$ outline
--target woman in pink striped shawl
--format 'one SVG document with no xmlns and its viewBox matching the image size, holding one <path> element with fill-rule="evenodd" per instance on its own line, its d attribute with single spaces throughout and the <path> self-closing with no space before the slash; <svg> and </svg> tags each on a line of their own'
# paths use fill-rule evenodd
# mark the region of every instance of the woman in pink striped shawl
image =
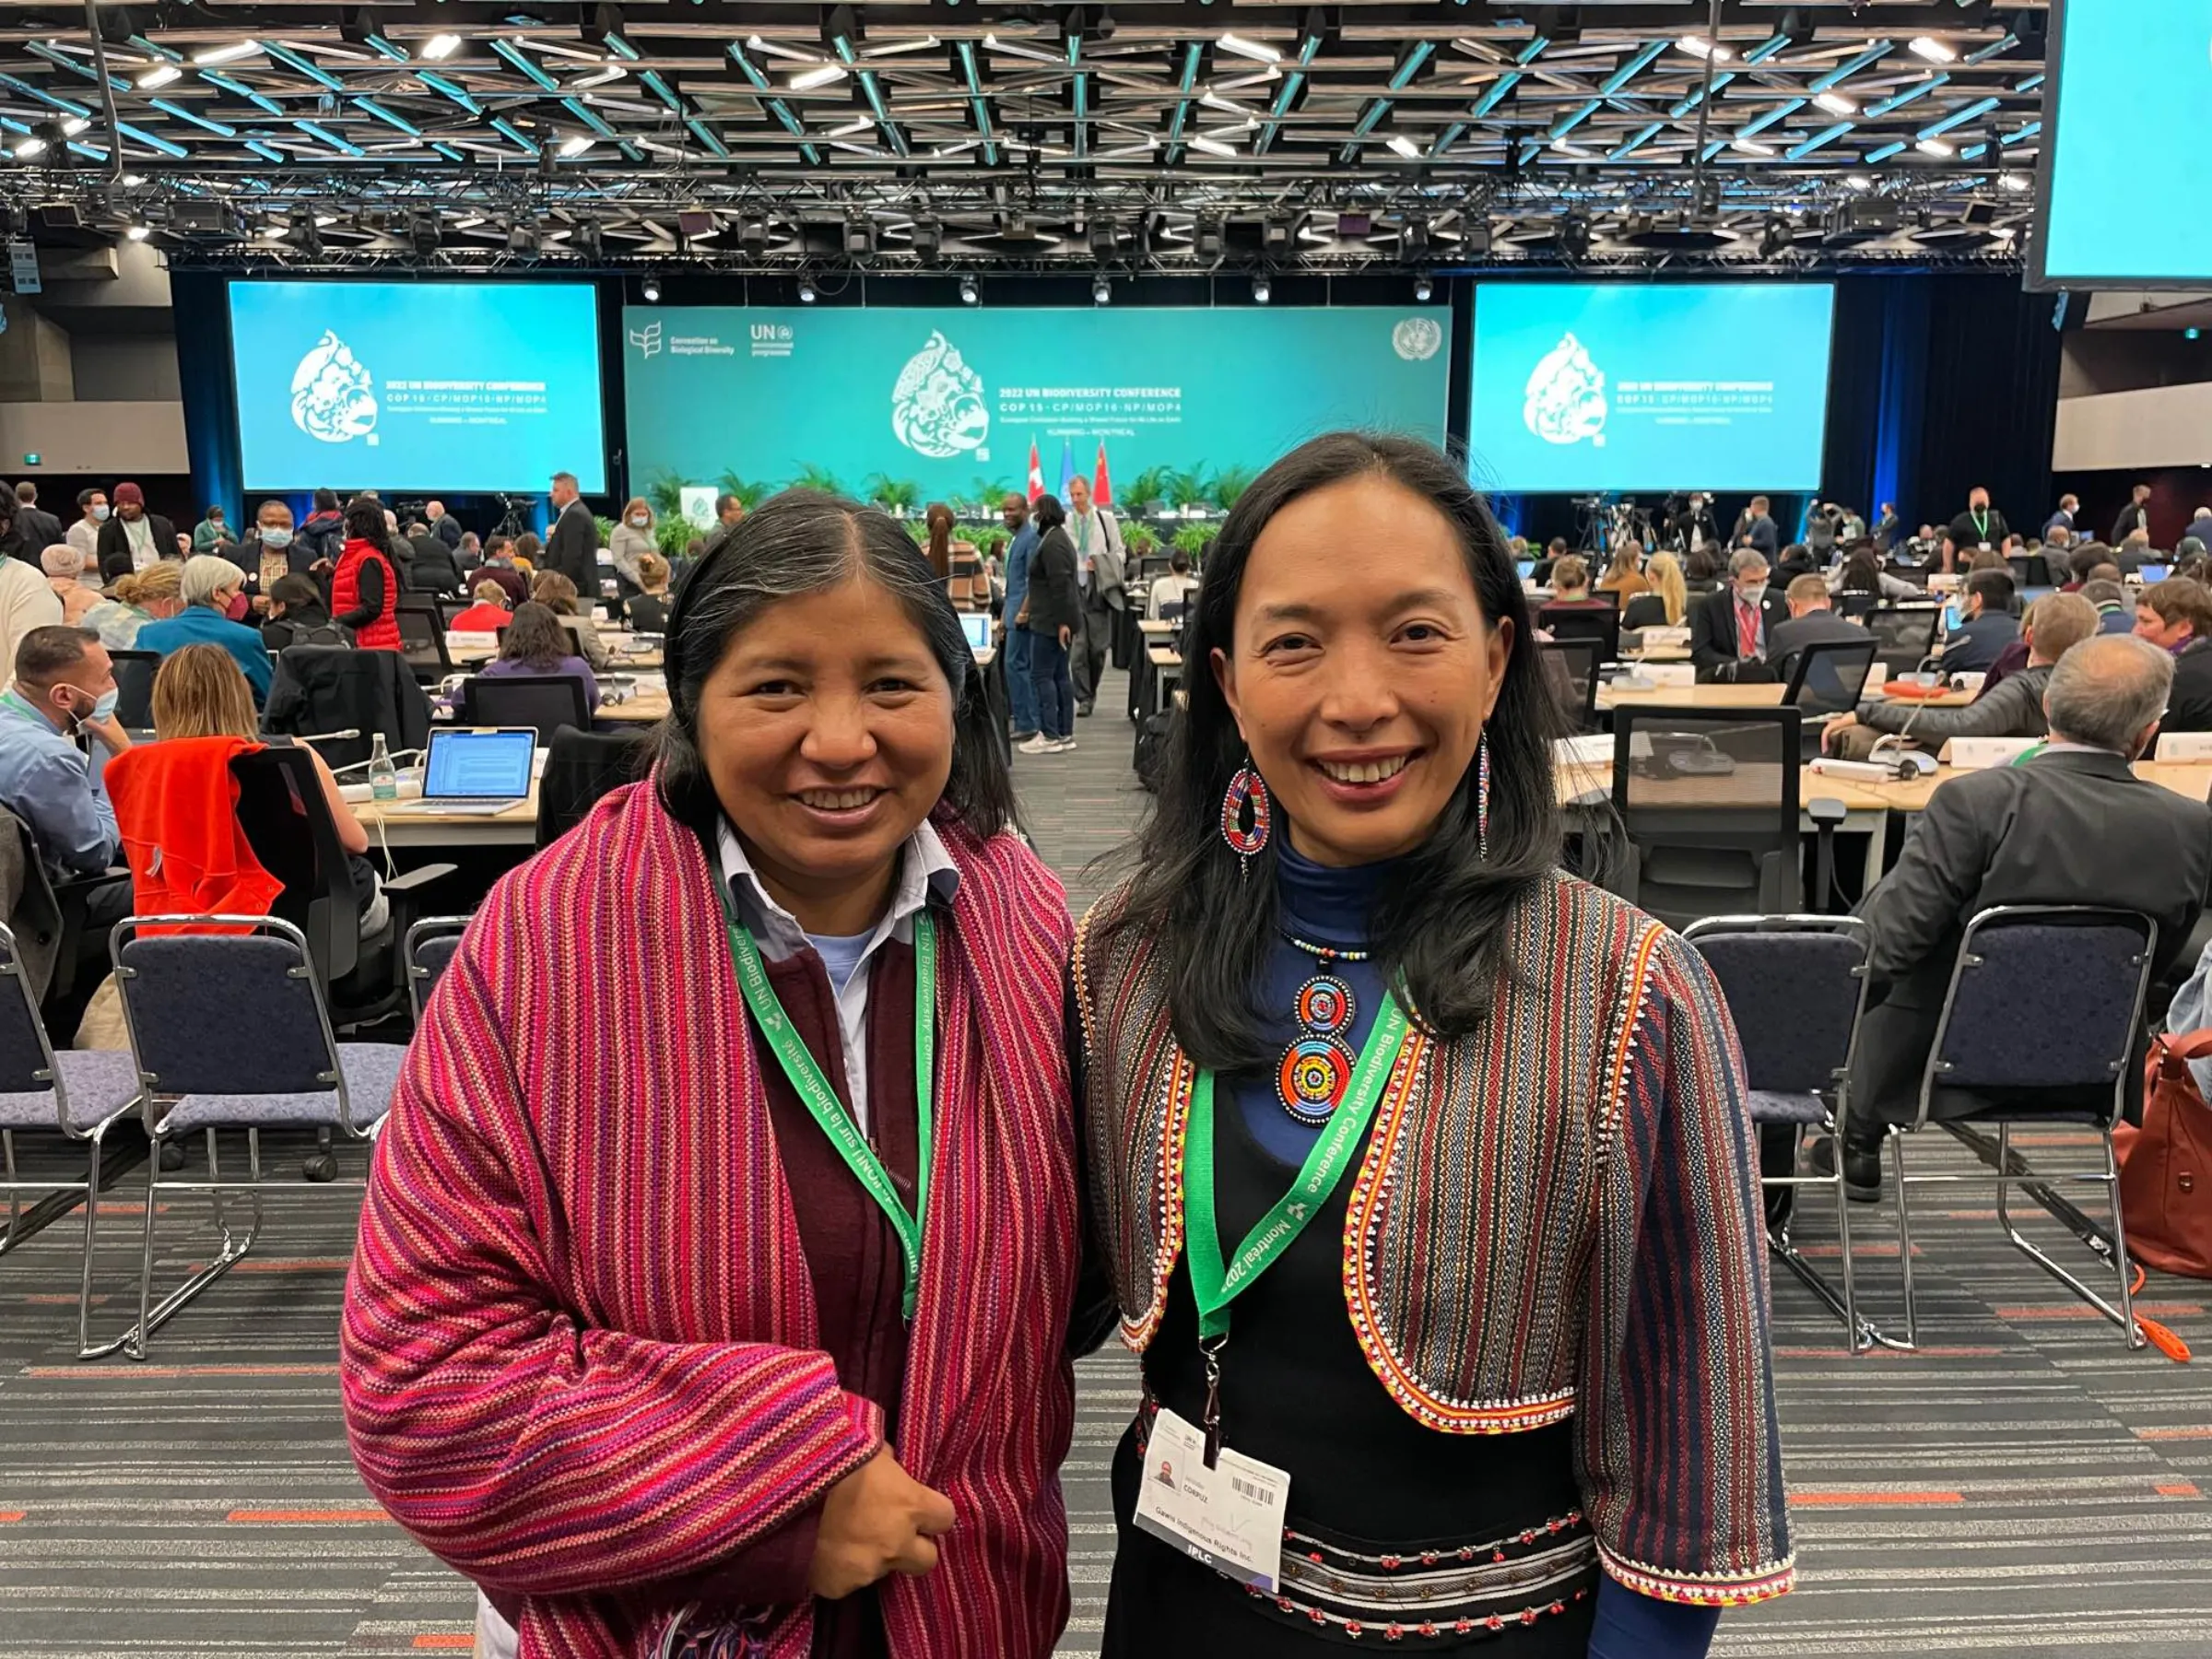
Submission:
<svg viewBox="0 0 2212 1659">
<path fill-rule="evenodd" d="M 975 666 L 944 589 L 891 519 L 828 496 L 791 491 L 754 512 L 687 582 L 666 636 L 671 707 L 652 780 L 611 794 L 581 827 L 495 888 L 431 1000 L 376 1159 L 345 1312 L 344 1388 L 354 1452 L 366 1483 L 407 1530 L 481 1586 L 479 1653 L 526 1655 L 1046 1655 L 1068 1614 L 1065 1519 L 1055 1474 L 1068 1446 L 1074 1394 L 1066 1352 L 1082 1232 L 1062 1010 L 1069 924 L 1060 886 L 1012 831 L 1012 789 Z"/>
</svg>

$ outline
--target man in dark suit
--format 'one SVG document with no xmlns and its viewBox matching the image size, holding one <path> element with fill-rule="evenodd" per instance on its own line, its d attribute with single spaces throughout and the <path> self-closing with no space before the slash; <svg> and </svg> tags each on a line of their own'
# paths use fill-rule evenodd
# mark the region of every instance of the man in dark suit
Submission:
<svg viewBox="0 0 2212 1659">
<path fill-rule="evenodd" d="M 101 525 L 97 543 L 100 570 L 103 582 L 111 582 L 159 559 L 181 558 L 172 524 L 163 516 L 147 512 L 142 489 L 133 482 L 122 482 L 112 491 L 113 515 Z"/>
<path fill-rule="evenodd" d="M 409 589 L 450 595 L 462 592 L 462 577 L 450 549 L 429 523 L 418 519 L 408 524 L 405 537 L 412 556 L 404 583 Z"/>
<path fill-rule="evenodd" d="M 1735 547 L 1754 548 L 1771 562 L 1776 556 L 1780 544 L 1778 528 L 1771 515 L 1771 502 L 1765 495 L 1759 495 L 1752 498 L 1736 521 L 1733 539 Z"/>
<path fill-rule="evenodd" d="M 56 517 L 37 506 L 38 494 L 35 483 L 26 480 L 16 485 L 16 525 L 22 545 L 28 552 L 30 561 L 36 563 L 45 548 L 64 540 L 64 529 Z"/>
<path fill-rule="evenodd" d="M 441 500 L 432 500 L 425 503 L 425 519 L 430 532 L 452 552 L 459 550 L 465 532 L 460 522 L 450 514 Z"/>
<path fill-rule="evenodd" d="M 1777 679 L 1787 683 L 1798 655 L 1809 645 L 1827 642 L 1865 643 L 1870 637 L 1865 629 L 1834 613 L 1824 577 L 1809 573 L 1794 577 L 1784 591 L 1789 618 L 1770 630 L 1767 657 Z"/>
<path fill-rule="evenodd" d="M 582 500 L 575 475 L 564 471 L 553 475 L 549 497 L 558 515 L 547 539 L 537 568 L 564 574 L 576 585 L 586 616 L 597 615 L 600 604 L 597 527 L 593 516 Z"/>
<path fill-rule="evenodd" d="M 1789 606 L 1768 586 L 1769 566 L 1766 558 L 1753 548 L 1740 548 L 1729 559 L 1729 584 L 1699 599 L 1689 609 L 1692 659 L 1699 681 L 1771 682 L 1775 677 L 1768 663 L 1772 632 L 1789 619 Z"/>
<path fill-rule="evenodd" d="M 2152 493 L 2151 486 L 2139 483 L 2132 488 L 2129 502 L 2122 509 L 2114 524 L 2110 541 L 2115 547 L 2124 545 L 2130 535 L 2138 531 L 2147 535 L 2149 529 L 2147 504 Z"/>
<path fill-rule="evenodd" d="M 1846 1184 L 1853 1198 L 1873 1202 L 1880 1194 L 1879 1142 L 1886 1124 L 1911 1122 L 1964 927 L 1982 909 L 2006 904 L 2084 904 L 2143 912 L 2159 925 L 2153 980 L 2173 962 L 2200 915 L 2212 869 L 2212 811 L 2205 804 L 2136 777 L 2130 768 L 2156 732 L 2173 678 L 2171 658 L 2146 641 L 2099 636 L 2072 647 L 2054 667 L 2045 698 L 2051 743 L 2021 764 L 1971 772 L 1942 784 L 1915 822 L 1895 866 L 1858 908 L 1872 933 L 1867 1006 L 1852 1067 L 1844 1153 Z M 2144 1070 L 2139 1053 L 2131 1071 L 2131 1092 Z M 2032 999 L 2040 988 L 2023 984 L 2019 995 Z"/>
</svg>

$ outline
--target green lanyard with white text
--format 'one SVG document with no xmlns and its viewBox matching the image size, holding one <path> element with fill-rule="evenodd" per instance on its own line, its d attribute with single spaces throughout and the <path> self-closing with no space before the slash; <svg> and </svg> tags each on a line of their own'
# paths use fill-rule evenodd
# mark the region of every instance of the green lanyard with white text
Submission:
<svg viewBox="0 0 2212 1659">
<path fill-rule="evenodd" d="M 1409 1025 L 1394 996 L 1385 992 L 1345 1098 L 1329 1118 L 1289 1189 L 1257 1222 L 1227 1262 L 1223 1255 L 1215 1211 L 1214 1123 L 1215 1077 L 1210 1069 L 1198 1072 L 1191 1095 L 1183 1159 L 1183 1199 L 1189 1266 L 1207 1378 L 1205 1430 L 1209 1467 L 1220 1446 L 1218 1394 L 1219 1354 L 1230 1327 L 1230 1304 L 1288 1251 L 1338 1184 L 1359 1151 Z"/>
<path fill-rule="evenodd" d="M 889 1219 L 900 1239 L 903 1258 L 902 1315 L 911 1324 L 917 1301 L 933 1143 L 934 1024 L 936 953 L 934 922 L 925 907 L 913 915 L 915 1089 L 917 1104 L 915 1205 L 911 1213 L 900 1198 L 889 1175 L 792 1024 L 771 985 L 757 947 L 725 890 L 723 897 L 732 951 L 743 997 L 796 1093 L 856 1179 Z"/>
</svg>

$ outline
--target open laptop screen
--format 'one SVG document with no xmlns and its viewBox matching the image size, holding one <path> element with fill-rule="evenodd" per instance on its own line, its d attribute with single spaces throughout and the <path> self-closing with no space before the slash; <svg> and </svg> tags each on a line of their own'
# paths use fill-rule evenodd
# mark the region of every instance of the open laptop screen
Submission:
<svg viewBox="0 0 2212 1659">
<path fill-rule="evenodd" d="M 530 794 L 536 733 L 526 728 L 441 730 L 431 733 L 423 789 L 425 800 L 522 799 Z"/>
<path fill-rule="evenodd" d="M 962 612 L 960 618 L 963 630 L 971 652 L 980 652 L 988 648 L 991 643 L 992 618 L 988 614 L 978 612 Z"/>
</svg>

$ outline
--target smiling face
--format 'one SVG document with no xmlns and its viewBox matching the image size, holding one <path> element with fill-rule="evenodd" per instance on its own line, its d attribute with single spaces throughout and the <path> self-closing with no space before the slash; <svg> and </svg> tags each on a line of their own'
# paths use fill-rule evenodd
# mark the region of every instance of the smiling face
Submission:
<svg viewBox="0 0 2212 1659">
<path fill-rule="evenodd" d="M 923 633 L 894 595 L 873 581 L 857 575 L 829 590 L 776 602 L 736 633 L 701 689 L 697 743 L 719 801 L 767 890 L 810 931 L 850 934 L 870 925 L 888 893 L 900 847 L 937 804 L 950 772 L 954 737 L 953 693 Z"/>
<path fill-rule="evenodd" d="M 1260 772 L 1288 819 L 1291 844 L 1301 855 L 1330 866 L 1364 864 L 1410 852 L 1426 841 L 1471 765 L 1512 647 L 1512 622 L 1485 619 L 1461 544 L 1449 521 L 1421 497 L 1380 476 L 1365 475 L 1314 490 L 1279 512 L 1260 534 L 1242 571 L 1233 627 L 1234 654 L 1214 652 L 1212 669 Z"/>
</svg>

